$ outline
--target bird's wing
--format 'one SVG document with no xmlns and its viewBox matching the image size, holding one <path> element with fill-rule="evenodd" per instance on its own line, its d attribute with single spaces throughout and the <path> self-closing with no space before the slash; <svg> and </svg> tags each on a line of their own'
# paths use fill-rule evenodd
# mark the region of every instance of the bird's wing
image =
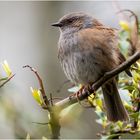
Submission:
<svg viewBox="0 0 140 140">
<path fill-rule="evenodd" d="M 79 47 L 84 50 L 82 51 L 86 51 L 90 50 L 93 54 L 97 60 L 98 63 L 100 63 L 102 68 L 106 70 L 104 71 L 108 71 L 114 68 L 118 65 L 120 64 L 121 58 L 120 60 L 119 50 L 117 46 L 118 44 L 118 38 L 117 34 L 115 30 L 110 28 L 106 28 L 102 26 L 99 26 L 95 28 L 89 28 L 81 30 L 78 33 L 78 47 Z"/>
<path fill-rule="evenodd" d="M 93 55 L 96 55 L 97 60 L 101 63 L 102 63 L 102 67 L 106 69 L 106 71 L 110 70 L 114 68 L 118 65 L 124 62 L 125 61 L 125 57 L 123 55 L 120 51 L 118 47 L 118 32 L 116 29 L 108 28 L 107 28 L 103 26 L 96 26 L 96 28 L 90 28 L 81 30 L 78 34 L 78 39 L 79 45 L 77 46 L 82 46 L 84 50 L 88 50 L 88 49 L 94 52 Z M 130 76 L 132 76 L 130 71 L 128 70 L 126 70 L 126 73 Z"/>
</svg>

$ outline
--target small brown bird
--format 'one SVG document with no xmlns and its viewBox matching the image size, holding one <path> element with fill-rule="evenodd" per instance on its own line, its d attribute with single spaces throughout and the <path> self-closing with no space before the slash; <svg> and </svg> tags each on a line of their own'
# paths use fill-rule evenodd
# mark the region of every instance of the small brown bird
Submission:
<svg viewBox="0 0 140 140">
<path fill-rule="evenodd" d="M 60 19 L 57 23 L 52 24 L 52 26 L 60 27 L 60 36 L 58 46 L 58 57 L 65 74 L 70 81 L 76 84 L 80 84 L 87 85 L 93 83 L 103 76 L 105 72 L 110 71 L 115 68 L 125 60 L 124 56 L 123 56 L 118 48 L 118 35 L 117 30 L 105 26 L 97 20 L 91 16 L 87 14 L 80 12 L 76 12 L 78 13 L 73 13 L 66 15 Z M 127 113 L 124 107 L 118 92 L 116 79 L 114 78 L 102 85 L 102 88 L 105 104 L 107 115 L 108 120 L 115 122 L 119 120 L 122 121 L 127 121 L 129 118 Z"/>
</svg>

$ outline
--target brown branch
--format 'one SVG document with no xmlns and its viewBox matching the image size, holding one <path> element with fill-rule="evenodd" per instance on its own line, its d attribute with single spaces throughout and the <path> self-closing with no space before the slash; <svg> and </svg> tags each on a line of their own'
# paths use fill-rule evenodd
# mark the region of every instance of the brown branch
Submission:
<svg viewBox="0 0 140 140">
<path fill-rule="evenodd" d="M 58 139 L 60 135 L 60 128 L 61 128 L 59 120 L 60 120 L 59 117 L 59 110 L 56 110 L 58 109 L 54 106 L 53 105 L 53 100 L 56 99 L 60 99 L 58 98 L 52 98 L 52 94 L 50 94 L 50 99 L 48 99 L 45 93 L 45 91 L 42 80 L 40 76 L 36 70 L 32 67 L 28 65 L 24 65 L 26 66 L 23 66 L 23 68 L 29 68 L 32 72 L 33 70 L 33 72 L 36 76 L 38 80 L 40 87 L 41 95 L 42 93 L 43 100 L 45 104 L 42 104 L 42 108 L 45 109 L 47 109 L 49 112 L 50 116 L 48 124 L 50 124 L 51 131 L 52 133 L 51 138 L 54 139 Z"/>
<path fill-rule="evenodd" d="M 124 71 L 127 69 L 139 59 L 140 59 L 140 51 L 136 49 L 137 50 L 132 56 L 128 58 L 128 60 L 121 64 L 116 68 L 111 71 L 107 72 L 97 81 L 89 88 L 88 89 L 80 90 L 72 95 L 62 100 L 57 102 L 58 103 L 53 103 L 52 93 L 51 95 L 50 93 L 50 99 L 48 99 L 45 93 L 45 92 L 42 80 L 39 75 L 37 71 L 35 69 L 28 65 L 22 67 L 24 68 L 28 67 L 32 71 L 33 71 L 37 78 L 40 86 L 41 90 L 40 89 L 45 105 L 46 103 L 47 108 L 43 107 L 49 111 L 50 115 L 49 123 L 51 127 L 52 134 L 52 138 L 58 139 L 60 135 L 60 127 L 61 129 L 60 120 L 60 111 L 73 104 L 77 103 L 82 100 L 86 99 L 86 98 L 97 90 L 106 82 L 117 75 L 123 71 Z M 134 12 L 133 12 L 130 10 L 123 10 L 119 12 L 126 11 L 127 11 L 131 13 L 135 18 L 136 27 L 135 34 L 132 34 L 131 38 L 130 39 L 130 45 L 133 47 L 137 47 L 139 46 L 138 41 L 138 19 Z M 116 132 L 117 133 L 128 133 L 131 131 L 127 130 L 125 130 Z M 137 109 L 138 112 L 140 109 L 140 103 Z M 133 39 L 134 37 L 134 41 Z"/>
<path fill-rule="evenodd" d="M 121 64 L 116 68 L 111 71 L 105 73 L 103 77 L 101 77 L 98 81 L 93 84 L 91 89 L 87 90 L 83 90 L 82 94 L 78 94 L 76 93 L 72 95 L 71 96 L 64 99 L 60 101 L 55 104 L 58 108 L 59 107 L 60 110 L 62 110 L 70 105 L 75 104 L 73 103 L 77 103 L 77 99 L 76 95 L 78 95 L 78 99 L 81 100 L 86 99 L 89 95 L 93 93 L 106 82 L 110 79 L 117 75 L 123 71 L 127 69 L 139 59 L 140 59 L 140 53 L 138 50 L 135 54 L 128 58 L 128 60 Z"/>
<path fill-rule="evenodd" d="M 32 67 L 28 65 L 24 65 L 26 66 L 23 66 L 23 68 L 30 68 L 31 71 L 33 71 L 37 78 L 40 86 L 40 89 L 43 99 L 44 102 L 48 109 L 49 105 L 49 101 L 46 95 L 45 91 L 42 80 L 37 71 L 35 71 L 37 70 Z"/>
<path fill-rule="evenodd" d="M 0 89 L 2 87 L 8 82 L 16 75 L 14 74 L 12 75 L 5 80 L 0 86 Z"/>
<path fill-rule="evenodd" d="M 46 95 L 47 101 L 48 105 L 49 104 L 49 108 L 44 108 L 48 110 L 50 114 L 50 118 L 49 123 L 51 127 L 52 137 L 50 138 L 56 138 L 58 139 L 60 135 L 60 127 L 61 129 L 60 121 L 60 117 L 59 115 L 62 110 L 69 106 L 73 104 L 78 103 L 77 96 L 78 96 L 79 101 L 86 99 L 89 95 L 93 93 L 106 82 L 110 79 L 114 77 L 120 73 L 121 72 L 127 69 L 139 59 L 140 59 L 140 53 L 138 50 L 135 54 L 128 58 L 128 60 L 121 64 L 116 68 L 111 71 L 105 73 L 103 77 L 102 77 L 91 86 L 91 88 L 82 90 L 82 91 L 83 92 L 79 91 L 68 97 L 62 100 L 57 102 L 52 105 L 48 102 L 52 101 L 53 98 L 51 96 L 49 101 Z M 41 79 L 36 70 L 31 67 L 27 65 L 23 67 L 28 67 L 34 72 L 37 77 L 41 88 L 43 89 L 45 88 L 42 88 L 43 84 Z M 45 90 L 42 91 L 44 91 L 43 93 L 45 94 Z"/>
<path fill-rule="evenodd" d="M 137 15 L 132 11 L 128 9 L 125 9 L 118 11 L 117 14 L 124 12 L 128 12 L 132 14 L 131 15 L 130 17 L 134 16 L 134 17 L 136 21 L 137 28 L 138 30 L 138 24 L 139 24 Z"/>
</svg>

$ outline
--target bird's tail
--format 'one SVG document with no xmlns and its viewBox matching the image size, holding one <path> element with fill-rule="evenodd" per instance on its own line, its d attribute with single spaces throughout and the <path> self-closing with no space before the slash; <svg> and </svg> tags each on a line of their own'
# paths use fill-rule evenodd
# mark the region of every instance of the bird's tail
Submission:
<svg viewBox="0 0 140 140">
<path fill-rule="evenodd" d="M 115 122 L 119 120 L 121 121 L 125 121 L 129 120 L 129 117 L 127 112 L 124 107 L 122 102 L 117 88 L 117 84 L 114 78 L 113 80 L 111 80 L 103 85 L 102 87 L 103 93 L 105 104 L 107 115 L 108 120 L 113 121 L 111 122 Z"/>
</svg>

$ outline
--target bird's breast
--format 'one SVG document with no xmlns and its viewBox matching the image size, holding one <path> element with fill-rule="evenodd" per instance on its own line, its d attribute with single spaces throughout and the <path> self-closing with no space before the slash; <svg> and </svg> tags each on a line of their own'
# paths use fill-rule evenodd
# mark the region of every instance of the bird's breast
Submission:
<svg viewBox="0 0 140 140">
<path fill-rule="evenodd" d="M 76 36 L 70 36 L 68 37 L 60 37 L 59 43 L 58 56 L 59 59 L 62 67 L 64 71 L 64 72 L 68 79 L 72 81 L 72 82 L 78 84 L 76 83 L 88 84 L 88 83 L 96 81 L 102 73 L 100 69 L 100 65 L 96 60 L 95 56 L 94 56 L 93 52 L 90 52 L 90 50 L 83 50 L 79 45 L 78 37 Z"/>
</svg>

